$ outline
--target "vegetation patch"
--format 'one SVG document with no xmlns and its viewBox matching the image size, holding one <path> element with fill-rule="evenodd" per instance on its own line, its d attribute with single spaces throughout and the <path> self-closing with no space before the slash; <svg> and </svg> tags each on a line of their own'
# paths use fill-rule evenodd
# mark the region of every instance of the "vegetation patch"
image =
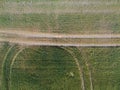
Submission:
<svg viewBox="0 0 120 90">
<path fill-rule="evenodd" d="M 11 90 L 22 90 L 20 89 L 29 90 L 34 90 L 32 89 L 39 90 L 39 89 L 46 90 L 62 90 L 74 90 L 83 90 L 83 87 L 80 86 L 84 83 L 85 90 L 101 90 L 99 89 L 106 90 L 118 90 L 120 89 L 119 84 L 119 80 L 120 80 L 119 76 L 120 72 L 119 68 L 120 66 L 119 62 L 120 56 L 119 58 L 120 52 L 120 48 L 95 48 L 65 47 L 42 47 L 38 46 L 32 47 L 27 47 L 22 50 L 17 56 L 18 57 L 14 58 L 21 48 L 18 46 L 10 47 L 12 46 L 6 44 L 1 48 L 1 51 L 5 50 L 3 54 L 3 57 L 1 57 L 1 62 L 4 62 L 3 63 L 0 76 L 3 78 L 1 80 L 2 84 L 2 90 L 6 90 L 7 87 Z M 75 58 L 78 60 L 76 64 Z M 71 51 L 73 53 L 68 52 L 67 50 Z M 82 69 L 82 72 L 79 71 L 79 67 L 81 71 Z M 2 48 L 7 48 L 5 49 L 7 50 L 3 49 Z M 15 58 L 14 60 L 12 59 Z M 81 77 L 82 74 L 82 79 Z"/>
</svg>

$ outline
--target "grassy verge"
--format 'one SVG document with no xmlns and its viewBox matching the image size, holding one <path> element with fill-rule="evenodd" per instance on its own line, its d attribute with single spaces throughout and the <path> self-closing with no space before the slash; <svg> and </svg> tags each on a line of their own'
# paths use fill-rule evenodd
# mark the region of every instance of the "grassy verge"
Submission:
<svg viewBox="0 0 120 90">
<path fill-rule="evenodd" d="M 119 15 L 111 14 L 66 14 L 58 15 L 56 19 L 56 14 L 24 14 L 20 15 L 22 14 L 2 14 L 4 15 L 0 15 L 0 28 L 21 28 L 22 31 L 22 28 L 31 29 L 35 30 L 34 29 L 38 30 L 42 32 L 49 32 L 66 33 L 119 33 L 120 27 L 120 20 Z"/>
<path fill-rule="evenodd" d="M 112 0 L 103 0 L 98 1 L 96 0 L 88 1 L 74 0 L 76 1 L 68 0 L 63 1 L 59 0 L 14 0 L 2 0 L 1 3 L 2 4 L 0 8 L 0 28 L 21 28 L 34 29 L 32 30 L 37 29 L 42 32 L 49 32 L 68 33 L 120 33 L 120 16 L 119 18 L 120 13 L 118 13 L 119 11 L 120 6 L 118 5 L 120 4 L 119 0 L 112 1 Z"/>
</svg>

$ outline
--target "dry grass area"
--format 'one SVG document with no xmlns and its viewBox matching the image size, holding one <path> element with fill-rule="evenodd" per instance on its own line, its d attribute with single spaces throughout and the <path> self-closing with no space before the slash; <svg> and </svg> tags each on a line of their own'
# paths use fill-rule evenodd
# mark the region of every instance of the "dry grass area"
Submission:
<svg viewBox="0 0 120 90">
<path fill-rule="evenodd" d="M 120 17 L 119 19 L 120 11 L 120 5 L 119 7 L 120 1 L 118 0 L 113 0 L 115 1 L 109 0 L 111 1 L 105 0 L 99 0 L 101 1 L 95 0 L 90 0 L 92 1 L 87 0 L 81 1 L 83 0 L 74 0 L 76 1 L 70 0 L 44 0 L 46 1 L 40 0 L 34 0 L 36 1 L 30 0 L 13 0 L 5 1 L 7 0 L 3 0 L 1 1 L 0 14 L 0 28 L 10 28 L 14 29 L 15 28 L 19 28 L 25 30 L 36 30 L 42 32 L 49 32 L 66 33 L 70 33 L 77 34 L 75 33 L 86 34 L 94 34 L 98 33 L 102 34 L 107 33 L 119 33 L 120 31 Z"/>
</svg>

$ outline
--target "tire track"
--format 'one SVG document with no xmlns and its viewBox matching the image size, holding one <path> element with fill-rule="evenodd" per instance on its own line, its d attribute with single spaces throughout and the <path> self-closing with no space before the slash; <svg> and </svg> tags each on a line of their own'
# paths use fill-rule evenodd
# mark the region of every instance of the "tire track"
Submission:
<svg viewBox="0 0 120 90">
<path fill-rule="evenodd" d="M 90 69 L 90 65 L 87 60 L 88 59 L 85 59 L 85 63 L 87 67 L 89 74 L 90 86 L 90 90 L 94 90 L 93 85 L 92 77 L 92 73 Z M 76 48 L 80 51 L 81 51 L 80 48 Z M 84 53 L 84 52 L 85 51 L 81 52 Z"/>
<path fill-rule="evenodd" d="M 73 58 L 76 64 L 79 71 L 79 76 L 81 80 L 81 89 L 83 90 L 87 90 L 85 88 L 85 84 L 83 72 L 82 68 L 79 63 L 79 61 L 71 50 L 69 50 L 63 47 L 60 48 L 62 48 L 68 52 Z"/>
<path fill-rule="evenodd" d="M 8 85 L 9 77 L 6 77 L 7 74 L 6 74 L 6 71 L 4 70 L 6 68 L 6 61 L 8 56 L 11 51 L 14 48 L 14 45 L 10 47 L 6 53 L 5 57 L 4 57 L 4 60 L 2 65 L 2 74 L 3 76 L 2 77 L 3 77 L 3 81 L 2 82 L 4 82 L 4 83 L 2 83 L 4 88 L 6 88 L 6 90 L 11 90 L 9 89 L 9 84 Z M 4 87 L 4 84 L 5 84 L 5 87 Z M 4 80 L 5 80 L 5 83 Z M 5 75 L 4 74 L 5 74 Z"/>
<path fill-rule="evenodd" d="M 11 84 L 12 80 L 11 82 L 12 72 L 12 68 L 17 57 L 24 49 L 25 48 L 23 48 L 19 50 L 14 56 L 11 62 L 10 67 L 10 72 L 9 79 L 10 77 L 9 83 L 9 87 L 11 87 Z"/>
</svg>

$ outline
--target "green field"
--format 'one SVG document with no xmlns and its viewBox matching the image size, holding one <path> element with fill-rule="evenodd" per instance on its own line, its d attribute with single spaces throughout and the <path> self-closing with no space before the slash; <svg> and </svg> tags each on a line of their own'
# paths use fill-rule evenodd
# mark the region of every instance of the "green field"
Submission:
<svg viewBox="0 0 120 90">
<path fill-rule="evenodd" d="M 0 69 L 1 71 L 0 75 L 1 79 L 1 90 L 82 90 L 81 85 L 84 80 L 84 84 L 85 90 L 92 90 L 91 87 L 95 90 L 119 90 L 120 88 L 120 76 L 119 78 L 120 72 L 120 68 L 119 70 L 120 64 L 120 48 L 114 47 L 116 48 L 83 48 L 77 47 L 79 48 L 73 47 L 49 47 L 45 46 L 27 47 L 26 48 L 16 45 L 10 45 L 7 43 L 3 45 L 2 46 L 0 51 L 2 52 L 1 55 L 0 60 L 1 64 L 4 63 L 2 64 Z M 80 66 L 81 72 L 78 70 L 78 66 L 75 60 L 77 60 L 78 61 Z"/>
<path fill-rule="evenodd" d="M 35 46 L 23 46 L 12 44 L 7 42 L 1 43 L 0 41 L 0 90 L 120 90 L 120 47 L 73 47 Z M 60 0 L 0 0 L 0 30 L 24 30 L 22 31 L 29 30 L 49 33 L 78 34 L 120 34 L 120 0 Z M 79 39 L 75 39 L 71 40 L 67 39 L 62 39 L 58 41 L 63 42 L 71 41 L 71 43 L 84 42 L 98 44 L 99 40 L 94 38 L 92 39 L 84 39 L 83 41 Z M 114 39 L 104 39 L 103 42 L 114 44 L 115 43 L 119 44 L 120 41 L 118 37 Z M 53 41 L 57 42 L 57 39 L 53 39 Z M 2 33 L 0 36 L 2 37 Z"/>
</svg>

